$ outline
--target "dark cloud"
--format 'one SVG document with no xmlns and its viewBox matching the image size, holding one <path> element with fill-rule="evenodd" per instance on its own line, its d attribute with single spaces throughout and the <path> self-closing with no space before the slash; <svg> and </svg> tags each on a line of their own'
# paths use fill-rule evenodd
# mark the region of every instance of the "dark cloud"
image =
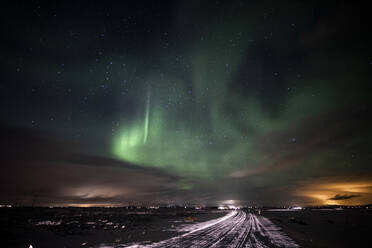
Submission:
<svg viewBox="0 0 372 248">
<path fill-rule="evenodd" d="M 333 197 L 328 199 L 330 200 L 334 200 L 338 201 L 341 200 L 345 200 L 357 197 L 360 197 L 360 195 L 336 195 Z"/>
<path fill-rule="evenodd" d="M 350 109 L 342 109 L 335 111 L 314 115 L 296 122 L 287 129 L 277 132 L 273 132 L 266 136 L 260 138 L 257 145 L 261 153 L 265 155 L 265 159 L 260 160 L 258 165 L 250 165 L 250 168 L 245 168 L 233 172 L 231 176 L 236 178 L 263 175 L 274 174 L 280 171 L 284 173 L 295 169 L 297 173 L 303 171 L 305 178 L 312 174 L 315 175 L 320 171 L 315 170 L 316 167 L 327 166 L 325 160 L 317 164 L 304 166 L 304 162 L 318 156 L 319 153 L 327 153 L 321 157 L 325 159 L 327 155 L 332 156 L 333 163 L 340 163 L 346 159 L 351 161 L 354 160 L 354 166 L 348 169 L 339 164 L 337 169 L 346 175 L 350 173 L 350 170 L 357 174 L 364 170 L 370 158 L 368 148 L 372 145 L 370 139 L 364 139 L 365 135 L 370 135 L 369 128 L 372 124 L 372 113 L 370 108 L 362 107 L 354 110 Z M 359 151 L 359 159 L 353 157 L 353 152 Z M 300 179 L 301 175 L 296 174 L 295 179 Z M 327 172 L 321 171 L 323 177 Z"/>
<path fill-rule="evenodd" d="M 79 147 L 78 143 L 72 143 L 44 133 L 24 128 L 12 128 L 3 126 L 0 130 L 4 134 L 1 144 L 2 161 L 0 169 L 0 175 L 1 201 L 13 204 L 22 204 L 29 205 L 37 199 L 36 204 L 46 205 L 53 204 L 81 204 L 85 203 L 96 204 L 127 204 L 131 202 L 163 202 L 178 191 L 175 182 L 178 178 L 155 168 L 145 168 L 107 157 L 95 156 L 76 153 Z"/>
</svg>

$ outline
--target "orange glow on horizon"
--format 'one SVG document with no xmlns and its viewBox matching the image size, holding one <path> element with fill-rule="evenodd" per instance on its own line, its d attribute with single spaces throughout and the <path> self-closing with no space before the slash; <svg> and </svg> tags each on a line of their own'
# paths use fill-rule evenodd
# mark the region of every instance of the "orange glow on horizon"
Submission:
<svg viewBox="0 0 372 248">
<path fill-rule="evenodd" d="M 68 204 L 65 206 L 72 207 L 80 207 L 84 208 L 95 207 L 121 207 L 124 205 L 118 204 L 112 204 L 96 203 L 81 203 L 83 204 L 75 203 L 77 204 L 73 203 L 75 204 Z"/>
<path fill-rule="evenodd" d="M 327 180 L 331 182 L 329 182 L 325 179 L 306 182 L 301 186 L 296 189 L 294 193 L 297 196 L 308 198 L 312 204 L 310 205 L 357 205 L 372 204 L 372 180 L 364 180 L 356 181 L 358 180 L 351 181 L 340 179 L 331 179 Z"/>
</svg>

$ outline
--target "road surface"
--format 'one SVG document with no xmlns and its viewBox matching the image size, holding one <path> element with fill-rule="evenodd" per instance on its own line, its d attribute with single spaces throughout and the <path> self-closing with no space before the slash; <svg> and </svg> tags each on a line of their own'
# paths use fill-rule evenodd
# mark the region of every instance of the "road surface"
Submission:
<svg viewBox="0 0 372 248">
<path fill-rule="evenodd" d="M 240 210 L 236 210 L 231 212 L 225 216 L 217 219 L 192 225 L 184 226 L 177 230 L 184 233 L 180 235 L 164 241 L 153 243 L 124 245 L 126 244 L 111 246 L 106 245 L 101 247 L 110 247 L 151 248 L 186 247 L 190 248 L 213 247 L 215 248 L 220 247 L 234 248 L 251 247 L 263 248 L 278 247 L 299 247 L 296 243 L 283 233 L 271 222 L 267 218 Z"/>
</svg>

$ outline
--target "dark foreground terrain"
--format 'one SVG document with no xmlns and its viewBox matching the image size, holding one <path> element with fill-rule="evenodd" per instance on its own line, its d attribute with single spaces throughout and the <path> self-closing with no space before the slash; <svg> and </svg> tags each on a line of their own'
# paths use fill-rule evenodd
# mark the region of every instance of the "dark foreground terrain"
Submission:
<svg viewBox="0 0 372 248">
<path fill-rule="evenodd" d="M 135 243 L 150 240 L 155 242 L 170 238 L 179 234 L 176 230 L 177 226 L 187 223 L 193 223 L 202 222 L 217 218 L 226 215 L 225 211 L 196 210 L 192 209 L 137 209 L 115 208 L 16 208 L 0 208 L 0 233 L 1 247 L 24 248 L 29 248 L 30 244 L 34 248 L 91 247 L 100 244 L 106 243 L 111 244 Z"/>
<path fill-rule="evenodd" d="M 1 247 L 22 247 L 29 248 L 31 244 L 33 248 L 54 247 L 156 247 L 369 247 L 364 244 L 371 244 L 372 216 L 372 211 L 364 209 L 339 210 L 266 211 L 246 210 L 224 211 L 210 209 L 202 210 L 174 208 L 162 209 L 92 208 L 0 208 L 0 229 Z"/>
<path fill-rule="evenodd" d="M 302 247 L 320 247 L 318 248 L 333 247 L 341 248 L 346 247 L 371 247 L 372 241 L 372 209 L 346 209 L 342 210 L 322 209 L 306 209 L 308 210 L 294 211 L 262 211 L 261 214 L 271 220 L 274 224 L 278 226 L 290 237 L 298 244 Z"/>
</svg>

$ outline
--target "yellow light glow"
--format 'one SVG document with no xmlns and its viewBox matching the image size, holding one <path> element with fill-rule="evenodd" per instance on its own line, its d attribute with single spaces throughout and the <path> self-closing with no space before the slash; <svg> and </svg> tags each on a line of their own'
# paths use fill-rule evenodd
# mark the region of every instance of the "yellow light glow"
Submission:
<svg viewBox="0 0 372 248">
<path fill-rule="evenodd" d="M 82 199 L 97 198 L 97 197 L 110 198 L 118 196 L 122 196 L 126 195 L 127 196 L 130 192 L 130 190 L 121 187 L 119 188 L 95 185 L 90 185 L 92 186 L 85 186 L 74 188 L 66 189 L 64 193 L 65 193 L 65 195 L 71 196 L 78 197 Z"/>
<path fill-rule="evenodd" d="M 372 180 L 354 180 L 338 178 L 331 178 L 327 179 L 316 180 L 304 182 L 301 186 L 297 187 L 295 191 L 295 195 L 311 199 L 313 205 L 359 205 L 368 204 L 372 203 Z"/>
</svg>

